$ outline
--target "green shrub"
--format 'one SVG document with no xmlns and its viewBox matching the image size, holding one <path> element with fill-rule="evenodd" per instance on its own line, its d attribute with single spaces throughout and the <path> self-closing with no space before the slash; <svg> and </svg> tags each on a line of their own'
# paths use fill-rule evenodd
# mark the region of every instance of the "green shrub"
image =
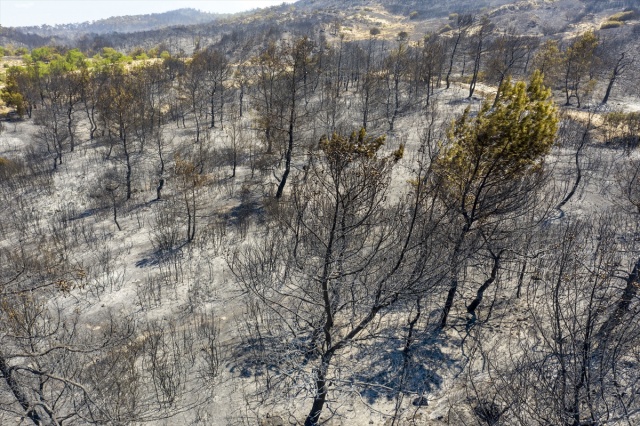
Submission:
<svg viewBox="0 0 640 426">
<path fill-rule="evenodd" d="M 632 10 L 628 11 L 626 11 L 617 13 L 613 15 L 608 18 L 608 21 L 627 21 L 635 18 L 636 16 L 636 12 Z"/>
<path fill-rule="evenodd" d="M 614 21 L 610 20 L 602 23 L 600 29 L 605 29 L 618 28 L 624 25 L 624 23 L 620 21 Z"/>
</svg>

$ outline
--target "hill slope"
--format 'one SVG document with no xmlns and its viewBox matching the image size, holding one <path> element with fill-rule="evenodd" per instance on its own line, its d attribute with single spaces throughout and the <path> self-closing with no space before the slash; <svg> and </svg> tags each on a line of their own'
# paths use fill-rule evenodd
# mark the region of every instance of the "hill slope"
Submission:
<svg viewBox="0 0 640 426">
<path fill-rule="evenodd" d="M 446 31 L 452 14 L 487 15 L 500 32 L 514 27 L 519 33 L 538 36 L 564 33 L 568 35 L 591 28 L 597 29 L 607 16 L 638 5 L 635 0 L 523 0 L 519 1 L 499 0 L 404 1 L 394 0 L 300 0 L 293 4 L 285 4 L 234 15 L 219 15 L 206 13 L 191 9 L 181 9 L 164 13 L 144 15 L 113 17 L 93 22 L 52 26 L 5 28 L 0 29 L 0 45 L 24 46 L 31 48 L 48 44 L 65 45 L 91 50 L 107 46 L 126 51 L 138 46 L 150 47 L 170 40 L 172 54 L 181 51 L 187 54 L 195 47 L 194 39 L 201 40 L 200 45 L 214 44 L 225 38 L 241 33 L 255 33 L 260 28 L 270 27 L 275 31 L 289 31 L 297 33 L 325 32 L 335 35 L 337 28 L 350 39 L 368 38 L 370 29 L 375 27 L 381 30 L 380 38 L 393 39 L 401 32 L 407 32 L 412 40 L 419 41 L 426 33 Z"/>
<path fill-rule="evenodd" d="M 162 13 L 138 15 L 115 16 L 91 22 L 63 24 L 54 26 L 45 25 L 41 26 L 18 27 L 19 31 L 46 36 L 75 36 L 88 33 L 102 34 L 114 32 L 123 33 L 128 33 L 158 29 L 173 26 L 209 23 L 225 15 L 209 13 L 190 8 L 183 8 Z"/>
</svg>

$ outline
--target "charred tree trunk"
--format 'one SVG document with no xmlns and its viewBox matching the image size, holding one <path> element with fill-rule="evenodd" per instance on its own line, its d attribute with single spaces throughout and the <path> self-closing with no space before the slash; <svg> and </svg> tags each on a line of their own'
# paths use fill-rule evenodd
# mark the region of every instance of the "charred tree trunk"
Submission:
<svg viewBox="0 0 640 426">
<path fill-rule="evenodd" d="M 288 133 L 288 142 L 287 149 L 285 157 L 285 169 L 277 189 L 276 198 L 279 199 L 282 197 L 283 193 L 291 167 L 292 154 L 294 145 L 295 112 L 296 102 L 296 98 L 295 81 L 294 86 L 292 94 L 292 100 L 289 120 Z"/>
<path fill-rule="evenodd" d="M 24 411 L 26 416 L 37 426 L 47 424 L 46 420 L 41 417 L 29 401 L 27 395 L 22 390 L 19 384 L 15 379 L 12 370 L 8 365 L 4 357 L 0 353 L 0 372 L 11 392 L 18 402 Z"/>
<path fill-rule="evenodd" d="M 495 282 L 500 266 L 501 257 L 503 253 L 503 250 L 497 254 L 492 254 L 493 263 L 491 273 L 488 279 L 478 288 L 475 299 L 467 306 L 467 312 L 469 315 L 467 322 L 467 329 L 474 324 L 477 318 L 476 314 L 476 310 L 482 301 L 483 300 L 484 292 L 488 289 L 491 284 Z"/>
</svg>

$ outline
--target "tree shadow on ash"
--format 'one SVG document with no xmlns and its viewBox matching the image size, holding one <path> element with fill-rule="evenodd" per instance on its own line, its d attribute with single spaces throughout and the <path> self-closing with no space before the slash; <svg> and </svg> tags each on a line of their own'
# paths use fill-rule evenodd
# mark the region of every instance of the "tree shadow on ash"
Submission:
<svg viewBox="0 0 640 426">
<path fill-rule="evenodd" d="M 186 242 L 174 248 L 163 250 L 158 250 L 152 253 L 148 256 L 136 262 L 135 266 L 139 268 L 152 267 L 157 266 L 165 262 L 173 260 L 177 257 L 181 257 L 183 255 L 182 250 L 187 243 Z"/>
<path fill-rule="evenodd" d="M 285 345 L 279 338 L 273 336 L 269 337 L 265 337 L 259 338 L 250 338 L 244 339 L 240 345 L 236 345 L 232 352 L 231 361 L 226 364 L 230 373 L 239 373 L 240 377 L 245 378 L 262 376 L 268 371 L 273 372 L 277 374 L 282 368 L 286 364 L 294 363 L 300 366 L 306 365 L 310 357 L 304 357 L 304 348 L 309 346 L 299 339 L 296 343 L 289 343 Z"/>
<path fill-rule="evenodd" d="M 416 338 L 407 356 L 403 353 L 404 341 L 398 337 L 398 329 L 390 329 L 387 334 L 387 338 L 382 338 L 370 344 L 360 346 L 352 355 L 350 349 L 340 353 L 341 361 L 335 360 L 334 365 L 339 371 L 341 386 L 358 389 L 362 397 L 369 403 L 373 403 L 382 398 L 393 400 L 401 394 L 423 396 L 440 388 L 444 381 L 442 372 L 454 369 L 458 362 L 452 355 L 442 350 L 448 345 L 443 336 L 435 332 L 426 332 Z M 226 370 L 243 378 L 269 377 L 271 384 L 281 381 L 308 380 L 313 369 L 319 361 L 308 339 L 296 339 L 286 342 L 277 336 L 263 336 L 259 338 L 245 338 L 231 349 L 229 360 L 226 365 Z M 424 406 L 424 401 L 419 398 L 413 402 Z"/>
<path fill-rule="evenodd" d="M 247 199 L 231 209 L 226 215 L 226 219 L 233 225 L 241 227 L 247 225 L 249 220 L 253 218 L 259 223 L 263 221 L 265 213 L 263 205 L 258 200 L 252 199 Z"/>
<path fill-rule="evenodd" d="M 358 372 L 352 376 L 351 380 L 361 388 L 360 394 L 370 403 L 374 403 L 381 398 L 392 400 L 402 393 L 407 394 L 420 395 L 432 392 L 442 386 L 443 378 L 440 372 L 451 368 L 457 362 L 452 356 L 442 351 L 443 342 L 441 337 L 434 333 L 426 333 L 414 342 L 408 354 L 404 354 L 404 341 L 396 337 L 378 341 L 358 357 Z"/>
<path fill-rule="evenodd" d="M 449 99 L 447 102 L 448 104 L 453 106 L 460 105 L 469 105 L 475 103 L 480 103 L 482 100 L 482 98 L 474 96 L 471 98 L 465 97 L 455 98 Z"/>
<path fill-rule="evenodd" d="M 611 149 L 615 150 L 622 151 L 626 154 L 629 155 L 640 146 L 640 137 L 636 135 L 630 135 L 626 136 L 618 136 L 614 137 L 607 141 L 599 144 L 595 144 L 595 147 L 603 149 Z"/>
<path fill-rule="evenodd" d="M 73 216 L 68 219 L 70 221 L 74 221 L 84 219 L 93 216 L 106 210 L 105 208 L 90 208 Z"/>
</svg>

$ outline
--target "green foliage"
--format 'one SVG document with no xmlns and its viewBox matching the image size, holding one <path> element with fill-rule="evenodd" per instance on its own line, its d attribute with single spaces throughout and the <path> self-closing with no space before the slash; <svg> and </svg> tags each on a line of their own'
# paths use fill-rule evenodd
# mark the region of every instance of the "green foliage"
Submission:
<svg viewBox="0 0 640 426">
<path fill-rule="evenodd" d="M 112 48 L 108 47 L 104 47 L 101 53 L 101 57 L 110 61 L 114 63 L 119 61 L 124 55 L 121 53 Z"/>
<path fill-rule="evenodd" d="M 558 78 L 560 72 L 560 68 L 563 60 L 561 52 L 557 40 L 548 40 L 539 49 L 534 59 L 534 65 L 544 76 L 546 86 L 553 86 L 553 84 Z"/>
<path fill-rule="evenodd" d="M 155 58 L 159 57 L 160 51 L 158 47 L 153 47 L 148 50 L 147 55 L 151 58 Z"/>
<path fill-rule="evenodd" d="M 367 136 L 364 127 L 358 132 L 352 132 L 348 139 L 336 133 L 332 134 L 330 139 L 326 135 L 321 138 L 320 143 L 320 147 L 331 162 L 339 162 L 350 163 L 354 161 L 358 158 L 372 158 L 376 157 L 378 150 L 384 145 L 385 137 L 382 136 L 375 138 Z"/>
<path fill-rule="evenodd" d="M 448 141 L 435 163 L 435 168 L 441 179 L 442 190 L 446 198 L 458 205 L 467 206 L 477 206 L 481 197 L 486 196 L 488 190 L 495 194 L 500 193 L 500 188 L 511 182 L 516 182 L 540 170 L 545 156 L 550 150 L 554 142 L 558 123 L 556 108 L 552 100 L 550 90 L 544 87 L 541 73 L 535 72 L 528 87 L 523 81 L 512 84 L 509 78 L 502 85 L 500 98 L 493 109 L 489 102 L 484 103 L 477 115 L 473 116 L 469 108 L 453 124 L 448 135 Z"/>
<path fill-rule="evenodd" d="M 145 53 L 144 49 L 140 47 L 136 47 L 131 51 L 129 52 L 129 56 L 133 58 L 137 58 L 136 57 L 141 55 L 141 54 Z"/>
<path fill-rule="evenodd" d="M 65 62 L 69 64 L 73 68 L 71 69 L 76 69 L 84 67 L 86 59 L 85 55 L 78 49 L 69 50 L 65 56 Z"/>
<path fill-rule="evenodd" d="M 7 106 L 15 108 L 17 114 L 22 118 L 26 112 L 25 103 L 23 98 L 21 94 L 16 92 L 10 92 L 5 90 L 0 93 L 0 97 L 4 102 Z"/>
<path fill-rule="evenodd" d="M 588 31 L 576 38 L 569 48 L 567 50 L 565 54 L 569 59 L 569 60 L 574 59 L 579 62 L 582 63 L 588 62 L 594 56 L 595 50 L 599 44 L 599 40 L 596 34 L 592 31 Z"/>
<path fill-rule="evenodd" d="M 634 19 L 637 17 L 636 11 L 630 10 L 628 11 L 619 12 L 613 15 L 608 18 L 608 21 L 618 21 L 622 22 Z"/>
<path fill-rule="evenodd" d="M 136 48 L 130 52 L 128 56 L 136 60 L 145 60 L 149 59 L 150 56 L 154 58 L 157 53 L 157 49 L 156 47 L 155 52 L 152 56 L 151 52 L 153 49 L 149 50 L 149 56 L 142 47 L 138 47 Z"/>
<path fill-rule="evenodd" d="M 419 13 L 416 11 L 412 11 L 409 15 L 409 19 L 412 20 L 418 19 L 419 17 Z"/>
<path fill-rule="evenodd" d="M 607 29 L 618 28 L 624 25 L 624 23 L 620 21 L 614 20 L 610 20 L 603 22 L 600 27 L 600 29 Z"/>
<path fill-rule="evenodd" d="M 361 128 L 359 132 L 355 131 L 347 138 L 334 132 L 331 137 L 323 136 L 320 140 L 319 146 L 324 153 L 330 169 L 335 174 L 340 174 L 352 164 L 372 163 L 371 168 L 381 171 L 386 164 L 393 164 L 399 161 L 402 157 L 404 153 L 404 145 L 400 145 L 398 149 L 390 154 L 388 157 L 378 157 L 379 149 L 385 144 L 385 136 L 373 137 L 367 135 L 365 129 Z M 377 163 L 377 167 L 372 165 Z"/>
<path fill-rule="evenodd" d="M 8 44 L 8 45 L 2 47 L 3 56 L 12 56 L 16 55 L 15 50 L 12 45 Z"/>
<path fill-rule="evenodd" d="M 52 60 L 57 52 L 52 48 L 48 46 L 44 46 L 42 47 L 33 49 L 30 54 L 32 61 L 48 63 Z"/>
<path fill-rule="evenodd" d="M 110 47 L 104 47 L 100 55 L 102 59 L 108 63 L 114 64 L 117 63 L 129 63 L 133 60 L 131 57 L 123 54 Z"/>
<path fill-rule="evenodd" d="M 597 35 L 592 31 L 587 31 L 581 35 L 577 36 L 570 45 L 564 52 L 562 64 L 563 70 L 564 89 L 566 98 L 566 105 L 569 105 L 571 98 L 576 98 L 578 108 L 581 104 L 581 99 L 589 95 L 595 86 L 595 79 L 592 71 L 594 66 L 599 59 L 595 52 L 600 42 Z"/>
<path fill-rule="evenodd" d="M 604 115 L 603 120 L 606 125 L 611 126 L 617 127 L 626 123 L 631 123 L 635 122 L 640 123 L 640 112 L 630 112 L 626 113 L 621 111 L 614 111 Z"/>
<path fill-rule="evenodd" d="M 27 105 L 22 93 L 21 87 L 23 82 L 28 79 L 28 71 L 22 67 L 14 66 L 8 69 L 5 81 L 5 86 L 1 92 L 0 90 L 0 99 L 2 99 L 7 106 L 14 108 L 19 116 L 23 117 L 26 112 Z"/>
<path fill-rule="evenodd" d="M 85 55 L 77 49 L 69 50 L 64 57 L 55 53 L 47 65 L 41 64 L 42 71 L 46 73 L 51 71 L 64 72 L 77 70 L 87 66 Z"/>
<path fill-rule="evenodd" d="M 466 85 L 467 85 L 471 83 L 474 77 L 473 74 L 468 74 L 463 77 L 455 78 L 452 79 L 462 82 Z M 477 80 L 482 81 L 486 81 L 487 79 L 487 73 L 484 71 L 478 71 L 476 78 Z"/>
<path fill-rule="evenodd" d="M 630 112 L 626 113 L 621 111 L 608 112 L 603 117 L 603 123 L 602 130 L 604 134 L 604 140 L 608 143 L 613 143 L 617 141 L 637 142 L 640 138 L 640 112 Z"/>
</svg>

